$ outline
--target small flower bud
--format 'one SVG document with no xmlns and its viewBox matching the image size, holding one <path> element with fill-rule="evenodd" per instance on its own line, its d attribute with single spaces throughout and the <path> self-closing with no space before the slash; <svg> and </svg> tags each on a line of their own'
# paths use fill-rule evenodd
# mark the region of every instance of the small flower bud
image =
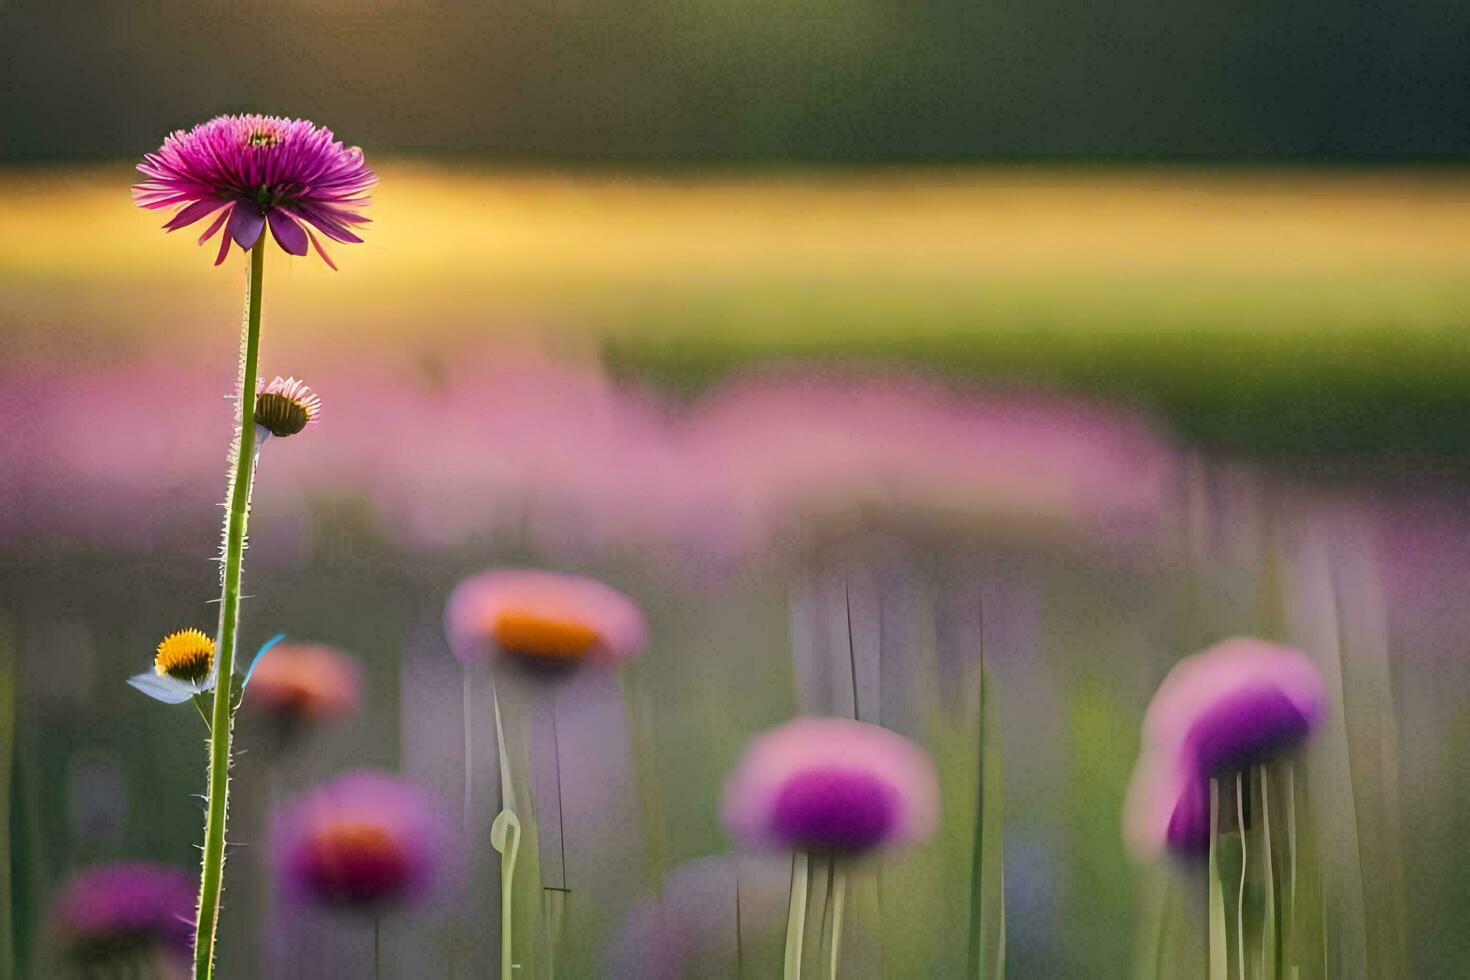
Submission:
<svg viewBox="0 0 1470 980">
<path fill-rule="evenodd" d="M 283 379 L 278 376 L 268 385 L 258 390 L 254 410 L 254 422 L 268 430 L 273 435 L 279 437 L 294 435 L 319 418 L 322 400 L 307 384 L 294 378 Z"/>
</svg>

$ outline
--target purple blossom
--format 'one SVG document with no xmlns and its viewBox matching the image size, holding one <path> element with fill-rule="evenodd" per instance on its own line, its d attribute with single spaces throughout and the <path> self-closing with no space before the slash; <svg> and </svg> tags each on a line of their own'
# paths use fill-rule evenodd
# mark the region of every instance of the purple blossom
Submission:
<svg viewBox="0 0 1470 980">
<path fill-rule="evenodd" d="M 427 793 L 415 785 L 382 772 L 359 771 L 341 775 L 279 808 L 272 819 L 272 848 L 279 884 L 285 895 L 299 902 L 346 910 L 375 912 L 427 898 L 447 870 L 449 827 L 441 811 Z"/>
<path fill-rule="evenodd" d="M 53 903 L 51 920 L 60 944 L 69 954 L 93 961 L 135 956 L 141 950 L 156 948 L 185 962 L 192 956 L 197 885 L 189 874 L 176 868 L 145 862 L 120 862 L 84 870 L 67 879 Z"/>
<path fill-rule="evenodd" d="M 173 132 L 156 153 L 147 154 L 137 169 L 149 179 L 133 187 L 134 202 L 147 209 L 181 206 L 164 228 L 171 232 L 217 214 L 199 239 L 200 245 L 224 228 L 215 264 L 224 262 L 232 240 L 244 250 L 253 247 L 267 226 L 280 247 L 291 255 L 305 256 L 308 242 L 331 268 L 336 268 L 310 227 L 341 243 L 362 242 L 350 227 L 369 222 L 357 210 L 369 203 L 368 192 L 377 178 L 365 164 L 361 148 L 344 146 L 331 131 L 304 120 L 249 114 L 219 116 L 190 130 Z"/>
<path fill-rule="evenodd" d="M 1208 846 L 1210 828 L 1209 780 L 1278 758 L 1300 745 L 1318 725 L 1325 711 L 1326 695 L 1319 672 L 1308 656 L 1296 650 L 1248 638 L 1232 638 L 1180 662 L 1167 675 L 1148 708 L 1143 724 L 1143 748 L 1130 786 L 1124 816 L 1125 837 L 1136 856 L 1152 859 L 1166 847 L 1181 853 L 1198 854 Z"/>
<path fill-rule="evenodd" d="M 724 819 L 731 834 L 746 845 L 852 854 L 921 839 L 933 832 L 938 814 L 938 781 L 932 762 L 920 748 L 898 735 L 878 726 L 848 719 L 797 719 L 757 737 L 748 747 L 726 786 Z"/>
</svg>

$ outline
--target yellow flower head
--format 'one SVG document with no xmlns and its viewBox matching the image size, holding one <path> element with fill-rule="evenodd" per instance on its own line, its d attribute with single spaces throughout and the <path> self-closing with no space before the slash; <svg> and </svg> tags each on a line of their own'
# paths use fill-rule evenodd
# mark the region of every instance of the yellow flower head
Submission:
<svg viewBox="0 0 1470 980">
<path fill-rule="evenodd" d="M 157 646 L 154 666 L 156 674 L 194 683 L 204 680 L 211 670 L 215 649 L 214 641 L 200 630 L 190 628 L 169 634 Z"/>
</svg>

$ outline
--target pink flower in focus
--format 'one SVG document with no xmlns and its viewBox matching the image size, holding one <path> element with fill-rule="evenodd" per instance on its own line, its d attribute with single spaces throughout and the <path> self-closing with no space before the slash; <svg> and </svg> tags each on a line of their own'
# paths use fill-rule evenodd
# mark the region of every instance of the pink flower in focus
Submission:
<svg viewBox="0 0 1470 980">
<path fill-rule="evenodd" d="M 917 746 L 897 734 L 876 725 L 846 719 L 810 718 L 793 720 L 752 740 L 726 785 L 724 819 L 728 830 L 740 842 L 755 847 L 800 849 L 828 853 L 853 854 L 923 839 L 932 833 L 937 823 L 939 794 L 936 770 L 926 754 Z"/>
<path fill-rule="evenodd" d="M 278 245 L 288 254 L 304 256 L 309 242 L 328 265 L 337 268 L 307 225 L 337 242 L 361 243 L 349 227 L 369 222 L 357 210 L 369 203 L 368 192 L 378 179 L 365 165 L 361 148 L 343 146 L 330 131 L 308 121 L 250 114 L 219 116 L 192 129 L 173 132 L 158 151 L 147 155 L 137 169 L 149 179 L 133 187 L 134 202 L 147 209 L 181 206 L 164 228 L 173 231 L 220 212 L 199 239 L 200 245 L 224 228 L 215 264 L 223 263 L 232 241 L 245 250 L 255 245 L 267 224 Z"/>
<path fill-rule="evenodd" d="M 525 660 L 565 664 L 589 660 L 619 662 L 641 653 L 647 644 L 647 627 L 642 612 L 630 598 L 601 582 L 581 576 L 526 569 L 490 570 L 462 581 L 446 604 L 445 627 L 453 652 L 463 662 L 475 662 L 496 651 Z"/>
</svg>

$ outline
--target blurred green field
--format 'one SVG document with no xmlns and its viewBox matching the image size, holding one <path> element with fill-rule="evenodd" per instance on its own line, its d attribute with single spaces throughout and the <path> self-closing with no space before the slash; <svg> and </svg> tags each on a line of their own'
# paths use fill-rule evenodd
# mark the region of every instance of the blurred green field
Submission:
<svg viewBox="0 0 1470 980">
<path fill-rule="evenodd" d="M 1187 435 L 1252 450 L 1470 450 L 1470 173 L 1447 169 L 1284 170 L 1152 168 L 1024 168 L 647 174 L 494 170 L 478 166 L 400 161 L 383 164 L 366 247 L 338 247 L 343 272 L 333 275 L 312 258 L 273 278 L 269 309 L 277 351 L 384 344 L 412 356 L 453 349 L 471 335 L 530 331 L 563 347 L 601 351 L 619 369 L 695 388 L 739 365 L 773 356 L 875 358 L 919 362 L 967 377 L 1080 387 L 1165 410 Z M 9 348 L 22 352 L 61 343 L 96 357 L 178 343 L 194 323 L 234 307 L 240 282 L 184 237 L 152 234 L 159 217 L 131 207 L 127 166 L 0 171 L 0 316 Z"/>
</svg>

